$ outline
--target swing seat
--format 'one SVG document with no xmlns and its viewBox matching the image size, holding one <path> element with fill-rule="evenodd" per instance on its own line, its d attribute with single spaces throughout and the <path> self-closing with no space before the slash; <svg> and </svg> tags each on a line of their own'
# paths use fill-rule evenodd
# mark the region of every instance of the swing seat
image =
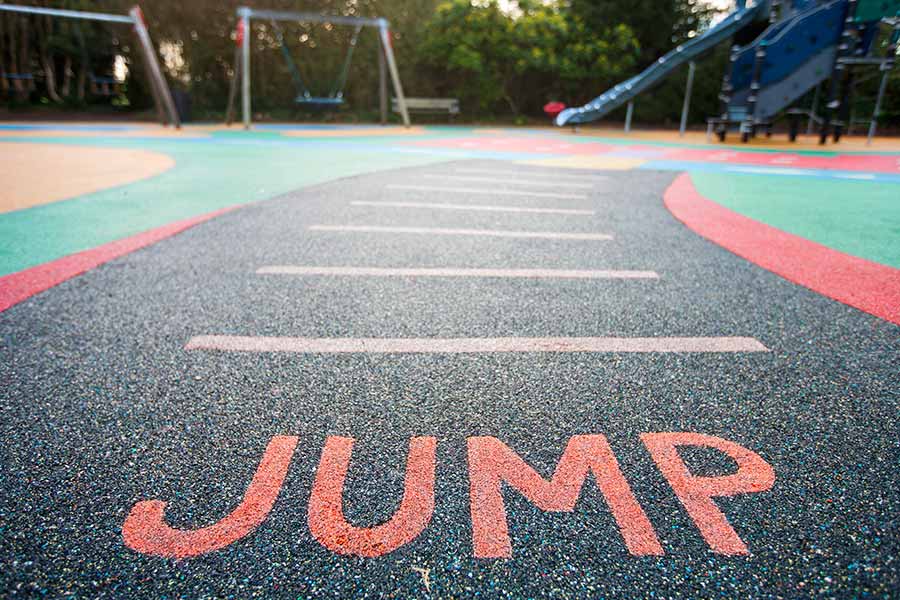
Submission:
<svg viewBox="0 0 900 600">
<path fill-rule="evenodd" d="M 102 85 L 104 84 L 109 85 L 117 85 L 121 83 L 120 81 L 113 77 L 109 77 L 89 75 L 90 80 L 94 83 Z"/>
<path fill-rule="evenodd" d="M 277 37 L 280 49 L 288 66 L 293 81 L 297 91 L 295 99 L 295 104 L 306 107 L 314 111 L 327 111 L 332 110 L 344 104 L 343 91 L 353 54 L 362 25 L 357 26 L 352 37 L 342 68 L 328 96 L 314 96 L 304 82 L 301 73 L 286 44 L 283 33 L 276 20 L 272 19 L 271 23 Z"/>
<path fill-rule="evenodd" d="M 342 105 L 344 101 L 342 97 L 328 97 L 308 96 L 300 93 L 295 99 L 295 103 L 301 105 L 306 105 L 316 107 L 330 107 Z"/>
</svg>

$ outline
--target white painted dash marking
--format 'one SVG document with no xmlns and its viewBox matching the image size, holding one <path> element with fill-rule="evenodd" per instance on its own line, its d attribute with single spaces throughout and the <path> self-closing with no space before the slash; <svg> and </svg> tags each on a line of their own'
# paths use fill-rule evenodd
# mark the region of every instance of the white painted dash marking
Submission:
<svg viewBox="0 0 900 600">
<path fill-rule="evenodd" d="M 370 226 L 328 225 L 311 225 L 308 229 L 312 231 L 388 233 L 400 233 L 438 235 L 483 236 L 513 238 L 528 238 L 574 240 L 582 240 L 605 241 L 612 240 L 614 236 L 607 234 L 540 232 L 469 229 L 456 229 L 434 228 Z"/>
<path fill-rule="evenodd" d="M 552 192 L 537 192 L 513 190 L 504 190 L 480 188 L 467 188 L 435 186 L 403 184 L 388 184 L 386 188 L 397 190 L 420 191 L 447 193 L 454 193 L 478 195 L 485 195 L 522 196 L 546 198 L 573 199 L 587 199 L 587 195 L 581 194 L 558 193 Z"/>
<path fill-rule="evenodd" d="M 295 266 L 263 266 L 255 272 L 259 274 L 290 275 L 307 276 L 311 275 L 338 276 L 403 277 L 464 277 L 487 278 L 523 278 L 546 279 L 659 279 L 659 274 L 653 271 L 621 270 L 573 270 L 541 269 L 497 269 L 475 268 L 395 268 L 349 267 Z"/>
<path fill-rule="evenodd" d="M 521 169 L 513 170 L 502 170 L 486 168 L 462 167 L 454 168 L 455 173 L 478 174 L 505 177 L 513 176 L 518 177 L 525 176 L 531 178 L 545 177 L 548 182 L 559 180 L 586 181 L 602 181 L 610 179 L 607 175 L 591 174 L 564 174 L 550 173 L 542 171 L 526 170 Z"/>
<path fill-rule="evenodd" d="M 765 352 L 770 351 L 756 339 L 745 337 L 675 337 L 635 338 L 615 337 L 477 338 L 326 338 L 205 335 L 191 338 L 185 346 L 185 350 L 212 350 L 234 352 L 317 354 L 344 353 L 375 353 L 388 354 L 433 353 L 459 354 L 464 353 L 515 353 L 538 352 L 567 353 L 577 352 L 594 353 L 718 353 Z"/>
<path fill-rule="evenodd" d="M 442 175 L 426 174 L 422 177 L 431 179 L 461 181 L 526 186 L 591 189 L 594 184 L 588 183 L 559 182 L 548 180 L 520 179 L 462 175 Z"/>
<path fill-rule="evenodd" d="M 542 208 L 517 207 L 513 206 L 481 205 L 411 202 L 354 201 L 349 204 L 356 206 L 365 206 L 399 208 L 414 208 L 444 210 L 498 212 L 523 213 L 548 214 L 581 215 L 590 216 L 596 213 L 590 210 L 572 209 Z"/>
<path fill-rule="evenodd" d="M 877 177 L 873 174 L 850 174 L 846 173 L 837 175 L 837 177 L 845 179 L 856 180 L 873 180 Z"/>
<path fill-rule="evenodd" d="M 743 173 L 762 174 L 774 175 L 793 176 L 804 176 L 817 175 L 816 171 L 798 169 L 767 167 L 731 167 L 726 170 Z"/>
</svg>

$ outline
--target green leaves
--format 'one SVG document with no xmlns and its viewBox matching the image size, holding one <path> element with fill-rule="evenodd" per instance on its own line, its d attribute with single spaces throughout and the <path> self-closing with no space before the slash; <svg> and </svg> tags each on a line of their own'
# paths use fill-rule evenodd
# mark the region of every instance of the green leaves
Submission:
<svg viewBox="0 0 900 600">
<path fill-rule="evenodd" d="M 265 0 L 266 8 L 338 14 L 383 17 L 390 20 L 395 53 L 406 93 L 411 96 L 460 98 L 464 119 L 488 119 L 542 114 L 542 106 L 551 99 L 579 105 L 632 75 L 708 23 L 710 13 L 704 0 L 517 0 L 359 0 Z M 154 42 L 169 49 L 177 46 L 184 64 L 166 75 L 191 92 L 195 116 L 206 120 L 222 117 L 234 58 L 235 8 L 246 0 L 193 0 L 143 3 Z M 296 108 L 289 70 L 266 21 L 253 24 L 253 107 L 266 118 L 290 119 L 311 117 Z M 296 61 L 311 87 L 326 92 L 341 64 L 352 32 L 349 28 L 284 22 L 283 26 Z M 132 60 L 133 38 L 127 28 L 81 25 L 98 73 L 113 54 L 122 54 L 131 69 L 127 90 L 132 107 L 150 105 L 140 60 Z M 347 83 L 347 110 L 372 118 L 378 99 L 377 38 L 369 29 L 361 34 Z M 66 56 L 77 70 L 82 51 L 70 22 L 59 20 L 49 32 L 46 45 L 58 61 L 57 70 L 62 73 Z M 671 92 L 664 86 L 638 103 L 642 119 L 659 120 L 678 110 L 683 83 L 675 78 Z M 123 13 L 135 2 L 131 0 L 16 0 L 20 2 Z M 697 114 L 717 108 L 714 89 L 707 108 L 699 91 L 695 96 Z M 718 61 L 709 73 L 712 88 L 722 79 Z"/>
<path fill-rule="evenodd" d="M 610 82 L 630 71 L 636 63 L 639 47 L 630 29 L 625 24 L 599 30 L 590 28 L 579 15 L 556 6 L 530 1 L 519 2 L 519 11 L 503 12 L 496 0 L 476 3 L 465 0 L 453 0 L 440 5 L 426 26 L 418 58 L 435 73 L 443 71 L 446 77 L 441 94 L 460 97 L 467 112 L 477 111 L 488 115 L 505 112 L 538 114 L 544 102 L 554 99 L 575 100 L 591 94 L 604 82 Z"/>
</svg>

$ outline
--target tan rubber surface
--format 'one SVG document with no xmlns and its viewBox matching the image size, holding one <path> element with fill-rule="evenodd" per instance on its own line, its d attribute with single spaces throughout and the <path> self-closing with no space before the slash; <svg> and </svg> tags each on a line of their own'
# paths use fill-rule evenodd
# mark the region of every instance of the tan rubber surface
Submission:
<svg viewBox="0 0 900 600">
<path fill-rule="evenodd" d="M 170 157 L 160 153 L 141 150 L 83 147 L 53 144 L 28 144 L 0 142 L 0 181 L 4 182 L 0 195 L 0 213 L 23 209 L 33 206 L 50 203 L 133 182 L 160 174 L 175 166 L 175 161 Z"/>
</svg>

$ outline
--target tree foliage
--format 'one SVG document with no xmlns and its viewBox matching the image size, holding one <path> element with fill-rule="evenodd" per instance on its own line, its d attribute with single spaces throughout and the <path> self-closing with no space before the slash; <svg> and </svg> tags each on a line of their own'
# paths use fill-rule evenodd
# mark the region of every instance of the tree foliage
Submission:
<svg viewBox="0 0 900 600">
<path fill-rule="evenodd" d="M 680 43 L 686 40 L 707 27 L 715 12 L 709 3 L 702 0 L 617 0 L 568 0 L 564 10 L 569 14 L 583 21 L 589 31 L 601 31 L 607 23 L 620 23 L 630 28 L 635 34 L 641 50 L 638 66 L 645 67 Z"/>
<path fill-rule="evenodd" d="M 709 25 L 712 14 L 706 0 L 520 0 L 516 3 L 483 0 L 258 0 L 252 4 L 272 9 L 386 18 L 391 22 L 394 48 L 407 95 L 459 97 L 466 119 L 501 119 L 541 115 L 541 106 L 552 99 L 579 105 L 633 74 Z M 88 102 L 111 103 L 90 93 L 87 74 L 108 75 L 117 56 L 127 64 L 130 78 L 121 90 L 121 103 L 139 109 L 152 106 L 141 61 L 128 27 L 50 19 L 0 14 L 0 72 L 34 74 L 33 90 L 28 82 L 0 76 L 0 96 L 10 101 L 81 106 Z M 195 117 L 219 118 L 223 115 L 235 58 L 235 9 L 247 0 L 156 0 L 142 5 L 170 82 L 192 95 Z M 297 92 L 270 23 L 255 21 L 251 35 L 254 107 L 259 117 L 277 119 L 312 118 L 292 101 Z M 352 28 L 304 23 L 283 23 L 288 47 L 313 93 L 327 93 L 339 69 L 352 33 Z M 378 44 L 374 30 L 362 31 L 346 87 L 347 106 L 342 118 L 374 119 L 378 100 Z M 680 112 L 686 67 L 636 103 L 636 119 L 649 122 L 675 122 Z M 697 121 L 718 110 L 716 96 L 727 61 L 727 49 L 723 46 L 698 65 L 692 114 Z M 125 13 L 135 0 L 16 0 L 21 3 L 94 11 Z M 886 110 L 897 113 L 899 78 L 895 78 Z M 86 40 L 82 47 L 77 32 Z"/>
<path fill-rule="evenodd" d="M 460 97 L 465 104 L 483 112 L 535 113 L 545 101 L 576 94 L 577 88 L 586 85 L 600 86 L 626 74 L 634 65 L 638 50 L 634 36 L 628 27 L 621 25 L 599 31 L 590 31 L 579 18 L 547 5 L 521 2 L 520 14 L 513 16 L 502 11 L 495 0 L 476 5 L 466 0 L 454 0 L 439 5 L 434 17 L 426 24 L 420 59 L 431 68 L 432 75 L 440 84 L 441 93 Z"/>
</svg>

